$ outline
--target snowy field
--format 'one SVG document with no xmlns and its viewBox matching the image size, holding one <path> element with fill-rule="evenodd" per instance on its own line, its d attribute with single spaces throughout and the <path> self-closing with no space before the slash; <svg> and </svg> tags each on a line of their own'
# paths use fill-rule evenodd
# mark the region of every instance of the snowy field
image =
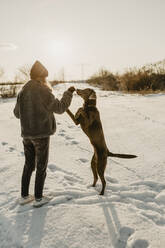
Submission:
<svg viewBox="0 0 165 248">
<path fill-rule="evenodd" d="M 0 248 L 118 248 L 165 248 L 165 242 L 165 94 L 142 96 L 96 90 L 98 99 L 97 104 L 99 109 L 107 143 L 110 151 L 118 153 L 125 153 L 136 154 L 139 158 L 127 160 L 109 157 L 105 174 L 107 183 L 105 196 L 99 196 L 101 185 L 99 180 L 96 189 L 89 187 L 93 180 L 90 165 L 92 154 L 92 148 L 88 139 L 79 127 L 75 125 L 66 113 L 62 115 L 56 115 L 57 127 L 57 132 L 51 139 L 50 156 L 44 193 L 54 197 L 50 203 L 38 209 L 33 209 L 32 205 L 18 206 L 18 200 L 20 193 L 20 184 L 24 158 L 19 122 L 12 114 L 16 99 L 0 100 L 0 203 Z M 75 94 L 70 109 L 74 112 L 82 103 L 81 98 Z M 54 91 L 55 95 L 60 98 L 64 90 L 68 88 L 70 84 L 55 86 Z M 34 179 L 33 174 L 30 191 L 33 195 Z M 76 84 L 75 87 L 84 88 L 88 85 Z"/>
</svg>

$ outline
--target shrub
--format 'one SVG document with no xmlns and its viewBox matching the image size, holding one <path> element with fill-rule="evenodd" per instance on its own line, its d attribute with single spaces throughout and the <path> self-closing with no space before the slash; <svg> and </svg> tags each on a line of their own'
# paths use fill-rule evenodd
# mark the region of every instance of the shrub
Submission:
<svg viewBox="0 0 165 248">
<path fill-rule="evenodd" d="M 119 90 L 132 92 L 147 91 L 165 90 L 165 60 L 153 64 L 149 64 L 139 69 L 135 68 L 130 69 L 125 72 L 122 74 L 114 74 L 106 70 L 102 70 L 97 74 L 93 75 L 90 79 L 87 80 L 88 83 L 92 85 L 98 86 L 105 90 Z"/>
<path fill-rule="evenodd" d="M 17 86 L 15 85 L 11 85 L 7 87 L 3 86 L 0 88 L 0 96 L 3 98 L 7 98 L 16 97 L 17 93 Z"/>
<path fill-rule="evenodd" d="M 92 85 L 100 87 L 104 90 L 119 90 L 119 88 L 120 84 L 116 76 L 112 73 L 106 70 L 102 69 L 97 73 L 99 74 L 96 74 L 89 79 L 88 78 L 87 83 Z"/>
</svg>

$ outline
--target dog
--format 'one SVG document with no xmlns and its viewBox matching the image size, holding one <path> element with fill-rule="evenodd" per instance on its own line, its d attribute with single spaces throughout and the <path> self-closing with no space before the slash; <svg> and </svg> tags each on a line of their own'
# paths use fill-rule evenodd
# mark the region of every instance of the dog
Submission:
<svg viewBox="0 0 165 248">
<path fill-rule="evenodd" d="M 95 187 L 99 176 L 101 180 L 102 184 L 102 189 L 100 193 L 100 195 L 104 195 L 105 188 L 106 186 L 106 182 L 104 176 L 104 174 L 107 162 L 107 158 L 110 156 L 111 157 L 128 158 L 133 158 L 137 157 L 136 155 L 124 154 L 115 154 L 110 152 L 107 147 L 104 135 L 101 121 L 99 112 L 96 106 L 96 94 L 94 90 L 90 88 L 87 88 L 82 90 L 77 88 L 76 92 L 79 96 L 83 98 L 84 102 L 83 107 L 79 108 L 75 115 L 68 109 L 67 111 L 66 111 L 76 125 L 80 124 L 81 127 L 85 134 L 88 136 L 91 143 L 94 149 L 94 153 L 91 162 L 91 167 L 93 174 L 94 180 L 92 186 Z"/>
</svg>

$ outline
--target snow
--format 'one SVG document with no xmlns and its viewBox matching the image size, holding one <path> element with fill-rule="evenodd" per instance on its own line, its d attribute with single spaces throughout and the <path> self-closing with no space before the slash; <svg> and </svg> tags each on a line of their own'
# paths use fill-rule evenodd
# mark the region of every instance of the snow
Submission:
<svg viewBox="0 0 165 248">
<path fill-rule="evenodd" d="M 95 89 L 98 97 L 97 103 L 100 113 L 107 143 L 111 152 L 136 154 L 138 158 L 129 160 L 116 158 L 108 158 L 107 167 L 105 172 L 107 184 L 105 196 L 99 196 L 101 185 L 100 180 L 95 188 L 90 187 L 93 180 L 90 165 L 92 154 L 92 148 L 88 139 L 79 127 L 74 125 L 68 114 L 56 115 L 57 125 L 57 133 L 51 137 L 50 154 L 44 193 L 53 197 L 49 204 L 35 210 L 31 204 L 24 206 L 19 206 L 18 201 L 20 194 L 20 182 L 24 161 L 24 157 L 19 122 L 12 114 L 16 99 L 0 100 L 0 182 L 1 186 L 0 195 L 0 248 L 87 248 L 143 248 L 147 247 L 154 248 L 165 248 L 165 242 L 165 126 L 165 116 L 164 112 L 165 94 L 149 95 L 145 96 L 124 94 L 120 92 L 111 92 Z M 74 113 L 82 104 L 82 100 L 75 94 L 70 108 Z M 55 95 L 60 98 L 64 90 L 68 88 L 70 84 L 55 86 L 54 91 Z M 30 191 L 33 195 L 34 182 L 34 174 L 31 182 Z M 84 84 L 74 84 L 78 88 L 85 88 L 90 86 Z"/>
</svg>

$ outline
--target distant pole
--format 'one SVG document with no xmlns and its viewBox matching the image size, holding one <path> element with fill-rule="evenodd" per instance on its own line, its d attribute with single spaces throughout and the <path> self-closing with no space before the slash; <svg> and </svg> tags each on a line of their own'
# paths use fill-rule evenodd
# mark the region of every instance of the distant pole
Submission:
<svg viewBox="0 0 165 248">
<path fill-rule="evenodd" d="M 83 82 L 84 80 L 84 64 L 81 64 L 81 78 Z"/>
<path fill-rule="evenodd" d="M 65 70 L 63 66 L 60 73 L 61 75 L 60 76 L 62 81 L 64 82 L 65 80 Z"/>
<path fill-rule="evenodd" d="M 62 71 L 63 75 L 63 83 L 65 80 L 65 70 L 63 66 L 63 73 Z"/>
<path fill-rule="evenodd" d="M 79 65 L 81 69 L 81 80 L 84 81 L 85 75 L 85 66 L 88 66 L 90 64 L 82 63 L 80 64 Z"/>
</svg>

